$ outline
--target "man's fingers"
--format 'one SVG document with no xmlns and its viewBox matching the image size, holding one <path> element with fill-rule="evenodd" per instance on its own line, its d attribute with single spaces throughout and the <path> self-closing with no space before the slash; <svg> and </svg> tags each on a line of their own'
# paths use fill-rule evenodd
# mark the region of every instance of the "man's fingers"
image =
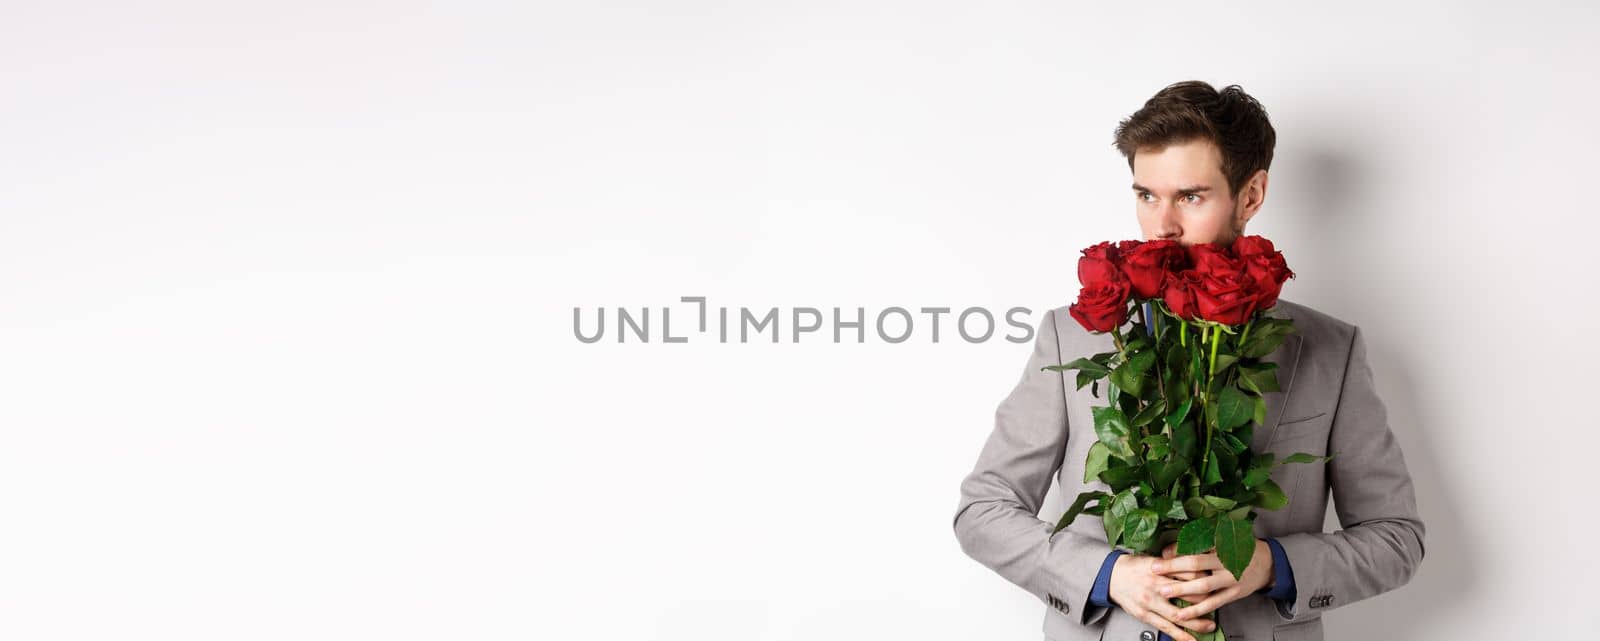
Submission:
<svg viewBox="0 0 1600 641">
<path fill-rule="evenodd" d="M 1205 595 L 1234 583 L 1231 575 L 1208 574 L 1197 579 L 1166 584 L 1159 588 L 1159 592 L 1167 597 L 1187 595 Z"/>
<path fill-rule="evenodd" d="M 1230 587 L 1215 593 L 1198 603 L 1183 608 L 1174 615 L 1174 619 L 1192 619 L 1203 616 L 1212 611 L 1231 601 L 1233 596 L 1237 591 L 1236 587 Z"/>
<path fill-rule="evenodd" d="M 1194 637 L 1174 623 L 1152 612 L 1146 611 L 1146 616 L 1142 619 L 1146 622 L 1156 627 L 1164 632 L 1175 641 L 1197 641 Z"/>
<path fill-rule="evenodd" d="M 1194 619 L 1186 620 L 1180 624 L 1185 629 L 1200 633 L 1207 633 L 1214 630 L 1215 626 L 1211 620 L 1207 619 Z"/>
<path fill-rule="evenodd" d="M 1185 555 L 1152 563 L 1151 568 L 1153 573 L 1164 574 L 1176 571 L 1208 571 L 1214 569 L 1219 569 L 1223 567 L 1215 553 L 1208 553 L 1195 555 Z"/>
<path fill-rule="evenodd" d="M 1206 633 L 1215 630 L 1214 624 L 1210 619 L 1200 618 L 1174 621 L 1174 624 L 1184 628 L 1186 630 L 1198 633 Z"/>
<path fill-rule="evenodd" d="M 1206 576 L 1209 572 L 1196 571 L 1188 572 L 1182 572 L 1171 571 L 1164 573 L 1170 578 L 1181 581 L 1185 581 L 1197 579 Z M 1176 543 L 1168 545 L 1163 551 L 1163 559 L 1171 559 L 1177 557 L 1176 547 Z"/>
<path fill-rule="evenodd" d="M 1150 605 L 1149 609 L 1159 616 L 1195 632 L 1207 632 L 1201 626 L 1209 625 L 1209 621 L 1201 619 L 1186 621 L 1179 620 L 1178 614 L 1181 608 L 1168 600 L 1157 597 Z"/>
</svg>

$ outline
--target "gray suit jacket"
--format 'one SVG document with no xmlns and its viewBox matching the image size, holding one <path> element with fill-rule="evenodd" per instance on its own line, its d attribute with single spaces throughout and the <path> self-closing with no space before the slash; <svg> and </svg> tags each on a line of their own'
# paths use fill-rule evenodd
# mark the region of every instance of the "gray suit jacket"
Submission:
<svg viewBox="0 0 1600 641">
<path fill-rule="evenodd" d="M 1255 593 L 1217 611 L 1230 641 L 1321 640 L 1323 612 L 1398 588 L 1410 580 L 1424 556 L 1424 525 L 1419 517 L 1411 479 L 1376 389 L 1359 327 L 1281 298 L 1272 315 L 1293 319 L 1296 329 L 1267 360 L 1277 363 L 1281 392 L 1266 393 L 1267 421 L 1254 432 L 1252 446 L 1257 452 L 1337 454 L 1331 461 L 1278 466 L 1271 475 L 1291 499 L 1288 508 L 1258 512 L 1256 536 L 1277 538 L 1286 552 L 1298 591 L 1294 604 L 1282 604 Z M 1089 407 L 1106 403 L 1075 387 L 1075 372 L 1055 373 L 1039 368 L 1114 349 L 1110 335 L 1089 334 L 1061 307 L 1047 312 L 1037 331 L 1033 351 L 1016 386 L 997 408 L 994 427 L 971 473 L 963 480 L 953 526 L 964 552 L 1046 604 L 1044 635 L 1056 641 L 1151 641 L 1158 631 L 1116 607 L 1102 608 L 1089 603 L 1089 593 L 1103 559 L 1110 550 L 1099 517 L 1082 515 L 1063 531 L 1050 535 L 1059 513 L 1037 517 L 1053 477 L 1067 503 L 1087 489 L 1110 490 L 1104 482 L 1082 482 L 1085 457 L 1096 437 Z M 1330 491 L 1342 530 L 1322 532 Z"/>
</svg>

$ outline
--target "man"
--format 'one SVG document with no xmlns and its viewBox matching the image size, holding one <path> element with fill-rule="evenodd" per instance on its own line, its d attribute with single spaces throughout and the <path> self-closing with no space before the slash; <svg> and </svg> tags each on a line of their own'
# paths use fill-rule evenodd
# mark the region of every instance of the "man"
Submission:
<svg viewBox="0 0 1600 641">
<path fill-rule="evenodd" d="M 1037 518 L 1053 476 L 1065 497 L 1109 488 L 1102 482 L 1083 483 L 1085 454 L 1096 439 L 1090 407 L 1106 404 L 1070 376 L 1040 369 L 1112 349 L 1110 335 L 1088 333 L 1060 307 L 1047 311 L 1020 381 L 998 407 L 994 427 L 972 472 L 964 479 L 953 527 L 965 553 L 1048 604 L 1043 631 L 1053 641 L 1194 639 L 1190 632 L 1210 632 L 1216 627 L 1201 616 L 1215 611 L 1229 640 L 1322 639 L 1321 613 L 1392 590 L 1408 582 L 1423 558 L 1425 529 L 1418 515 L 1412 483 L 1369 367 L 1364 336 L 1358 327 L 1281 297 L 1272 315 L 1293 319 L 1296 331 L 1266 360 L 1277 363 L 1281 392 L 1266 393 L 1267 421 L 1255 431 L 1251 446 L 1257 452 L 1335 454 L 1330 460 L 1276 467 L 1271 476 L 1291 499 L 1286 509 L 1258 512 L 1256 554 L 1237 582 L 1212 553 L 1176 557 L 1170 545 L 1162 557 L 1125 553 L 1108 546 L 1099 518 L 1086 515 L 1052 536 L 1054 521 Z M 1116 145 L 1132 169 L 1136 213 L 1144 240 L 1173 239 L 1184 245 L 1231 241 L 1259 211 L 1266 194 L 1275 133 L 1262 106 L 1235 85 L 1219 90 L 1192 80 L 1165 87 L 1116 129 Z M 1322 532 L 1330 490 L 1342 531 Z M 1194 604 L 1182 609 L 1168 601 L 1178 596 Z"/>
</svg>

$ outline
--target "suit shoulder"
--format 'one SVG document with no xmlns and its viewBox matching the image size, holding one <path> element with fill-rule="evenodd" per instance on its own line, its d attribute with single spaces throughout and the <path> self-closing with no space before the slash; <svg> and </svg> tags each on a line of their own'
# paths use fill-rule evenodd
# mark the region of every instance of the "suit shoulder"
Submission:
<svg viewBox="0 0 1600 641">
<path fill-rule="evenodd" d="M 1079 333 L 1087 334 L 1070 315 L 1069 310 L 1070 305 L 1062 305 L 1057 307 L 1046 309 L 1042 316 L 1040 323 L 1041 327 L 1053 331 L 1055 340 L 1064 351 L 1073 348 L 1080 338 Z"/>
<path fill-rule="evenodd" d="M 1039 330 L 1051 332 L 1049 339 L 1054 342 L 1059 353 L 1065 358 L 1075 358 L 1107 349 L 1097 349 L 1101 344 L 1110 345 L 1110 334 L 1099 337 L 1089 333 L 1069 314 L 1070 304 L 1047 309 L 1042 313 L 1039 322 Z"/>
<path fill-rule="evenodd" d="M 1280 298 L 1269 315 L 1279 317 L 1286 317 L 1294 321 L 1297 332 L 1305 336 L 1332 339 L 1348 343 L 1356 329 L 1355 324 L 1302 304 Z"/>
</svg>

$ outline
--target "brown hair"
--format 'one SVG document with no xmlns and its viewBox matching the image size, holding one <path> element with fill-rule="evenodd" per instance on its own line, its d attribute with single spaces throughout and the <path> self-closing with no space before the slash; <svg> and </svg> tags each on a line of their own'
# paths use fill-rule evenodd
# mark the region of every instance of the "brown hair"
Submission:
<svg viewBox="0 0 1600 641">
<path fill-rule="evenodd" d="M 1221 151 L 1222 171 L 1228 182 L 1231 194 L 1237 196 L 1249 178 L 1257 171 L 1269 169 L 1275 144 L 1275 132 L 1262 105 L 1236 85 L 1225 86 L 1220 92 L 1207 83 L 1200 81 L 1182 81 L 1167 86 L 1146 101 L 1143 107 L 1119 124 L 1115 132 L 1115 146 L 1126 157 L 1131 171 L 1137 149 L 1157 149 L 1198 139 L 1210 140 Z"/>
</svg>

